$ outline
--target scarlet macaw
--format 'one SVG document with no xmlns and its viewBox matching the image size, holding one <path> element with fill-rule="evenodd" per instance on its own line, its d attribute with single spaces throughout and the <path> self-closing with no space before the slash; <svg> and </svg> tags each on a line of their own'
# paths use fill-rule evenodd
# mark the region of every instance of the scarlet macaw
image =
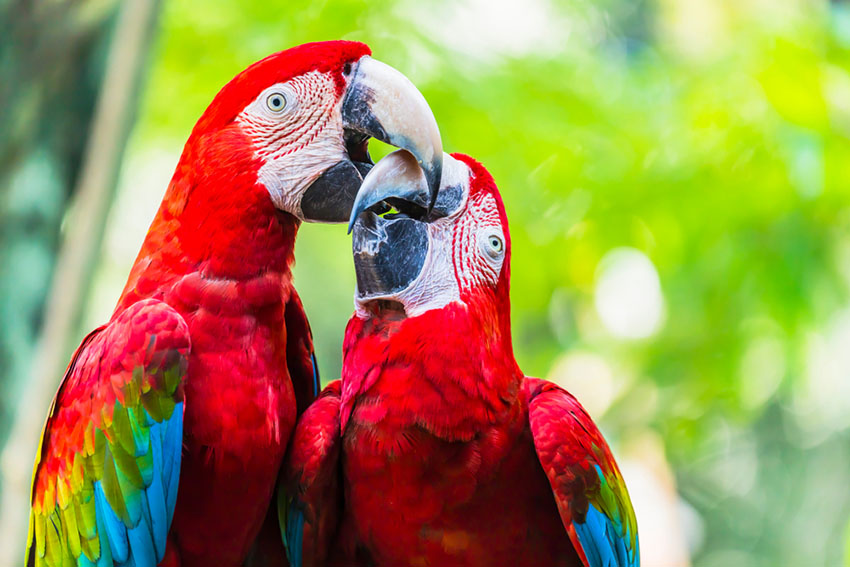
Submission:
<svg viewBox="0 0 850 567">
<path fill-rule="evenodd" d="M 263 523 L 296 417 L 316 396 L 318 384 L 309 325 L 291 281 L 294 243 L 300 221 L 347 221 L 355 194 L 370 164 L 366 148 L 369 135 L 416 153 L 435 192 L 439 183 L 442 154 L 438 130 L 431 111 L 416 88 L 396 70 L 371 58 L 369 48 L 361 43 L 336 41 L 303 45 L 271 55 L 247 68 L 221 89 L 195 126 L 110 321 L 87 336 L 72 358 L 49 413 L 35 465 L 27 558 L 28 565 L 67 566 L 242 565 Z"/>
<path fill-rule="evenodd" d="M 427 183 L 411 155 L 399 150 L 378 163 L 363 182 L 352 212 L 354 260 L 357 277 L 356 311 L 346 328 L 342 380 L 331 383 L 299 420 L 285 466 L 289 495 L 285 528 L 287 549 L 292 565 L 539 566 L 636 567 L 640 564 L 637 525 L 625 484 L 603 436 L 575 398 L 553 383 L 524 376 L 514 359 L 510 325 L 509 276 L 510 240 L 505 210 L 491 175 L 478 163 L 464 155 L 445 156 L 442 183 L 433 210 L 428 211 Z M 388 205 L 396 211 L 379 217 Z"/>
</svg>

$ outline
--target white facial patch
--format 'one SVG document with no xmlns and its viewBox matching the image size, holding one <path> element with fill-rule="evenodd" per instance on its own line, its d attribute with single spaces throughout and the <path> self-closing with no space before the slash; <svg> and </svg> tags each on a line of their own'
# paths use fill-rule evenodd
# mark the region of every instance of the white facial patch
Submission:
<svg viewBox="0 0 850 567">
<path fill-rule="evenodd" d="M 477 194 L 468 204 L 464 215 L 458 220 L 456 230 L 457 234 L 456 239 L 457 245 L 455 250 L 456 268 L 456 275 L 462 289 L 467 290 L 480 285 L 496 285 L 500 275 L 505 256 L 505 240 L 497 205 L 495 198 L 490 193 Z"/>
<path fill-rule="evenodd" d="M 317 72 L 308 72 L 284 83 L 275 84 L 267 88 L 239 114 L 236 120 L 244 132 L 252 138 L 257 156 L 264 161 L 257 178 L 267 189 L 276 207 L 303 219 L 300 203 L 302 194 L 324 171 L 347 156 L 344 145 L 342 120 L 339 108 L 342 102 L 336 91 L 335 83 L 330 75 Z"/>
</svg>

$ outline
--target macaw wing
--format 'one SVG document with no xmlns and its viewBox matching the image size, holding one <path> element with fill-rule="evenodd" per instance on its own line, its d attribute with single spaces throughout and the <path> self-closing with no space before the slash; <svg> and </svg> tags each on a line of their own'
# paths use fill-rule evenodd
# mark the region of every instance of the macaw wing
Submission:
<svg viewBox="0 0 850 567">
<path fill-rule="evenodd" d="M 538 457 L 551 485 L 562 521 L 573 545 L 586 567 L 639 567 L 640 559 L 636 520 L 625 484 L 608 445 L 591 419 L 574 397 L 556 385 L 539 379 L 525 378 L 524 388 L 528 401 L 530 427 Z"/>
<path fill-rule="evenodd" d="M 287 335 L 286 349 L 287 365 L 296 398 L 297 410 L 298 415 L 302 414 L 319 394 L 320 388 L 319 372 L 314 350 L 311 330 L 299 296 L 293 288 L 289 299 L 286 304 L 284 315 Z"/>
<path fill-rule="evenodd" d="M 27 555 L 28 566 L 68 567 L 73 566 L 155 566 L 164 556 L 167 536 L 175 506 L 181 461 L 183 414 L 183 386 L 190 343 L 188 327 L 178 313 L 160 301 L 148 299 L 133 304 L 111 322 L 88 335 L 76 351 L 60 385 L 46 421 L 34 469 Z"/>
<path fill-rule="evenodd" d="M 292 567 L 322 564 L 326 558 L 334 535 L 337 530 L 343 497 L 340 479 L 339 460 L 341 446 L 340 429 L 340 398 L 341 384 L 338 380 L 329 384 L 301 417 L 296 427 L 284 467 L 285 488 L 278 491 L 279 516 L 288 559 Z"/>
</svg>

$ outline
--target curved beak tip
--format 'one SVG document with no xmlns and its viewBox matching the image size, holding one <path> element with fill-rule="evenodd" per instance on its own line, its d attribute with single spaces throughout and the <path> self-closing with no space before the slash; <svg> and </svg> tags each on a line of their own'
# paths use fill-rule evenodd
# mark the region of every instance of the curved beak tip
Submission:
<svg viewBox="0 0 850 567">
<path fill-rule="evenodd" d="M 430 211 L 437 194 L 431 190 L 432 177 L 422 168 L 420 160 L 406 150 L 400 149 L 386 156 L 375 165 L 366 176 L 355 198 L 349 221 L 348 232 L 350 234 L 360 214 L 376 204 L 391 198 L 396 198 L 410 203 Z M 440 184 L 441 158 L 436 165 L 436 182 Z"/>
<path fill-rule="evenodd" d="M 442 159 L 440 159 L 438 163 L 429 170 L 423 170 L 427 181 L 430 198 L 428 208 L 428 212 L 430 213 L 434 206 L 437 198 L 440 187 L 442 174 Z M 439 156 L 442 158 L 442 151 Z"/>
</svg>

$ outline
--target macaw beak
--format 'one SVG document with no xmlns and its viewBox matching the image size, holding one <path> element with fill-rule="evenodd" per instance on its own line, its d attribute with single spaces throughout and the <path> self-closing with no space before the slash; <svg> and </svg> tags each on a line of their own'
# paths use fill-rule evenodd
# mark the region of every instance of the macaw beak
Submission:
<svg viewBox="0 0 850 567">
<path fill-rule="evenodd" d="M 386 156 L 369 172 L 356 195 L 349 220 L 348 230 L 350 234 L 362 212 L 378 204 L 384 203 L 395 207 L 411 216 L 424 217 L 433 202 L 436 198 L 436 194 L 432 195 L 424 170 L 419 166 L 417 158 L 408 151 L 399 150 Z"/>
<path fill-rule="evenodd" d="M 417 157 L 404 150 L 398 150 L 388 155 L 375 165 L 363 181 L 354 203 L 349 224 L 349 232 L 353 232 L 352 238 L 358 298 L 363 300 L 392 297 L 413 285 L 422 272 L 431 244 L 428 228 L 429 223 L 453 213 L 462 204 L 465 194 L 464 184 L 460 183 L 450 184 L 444 175 L 437 195 L 432 194 L 427 176 Z M 384 216 L 377 214 L 386 211 L 389 206 L 398 211 Z M 451 157 L 447 157 L 448 163 L 459 163 Z"/>
<path fill-rule="evenodd" d="M 368 56 L 364 56 L 357 62 L 343 98 L 341 109 L 347 157 L 329 168 L 305 191 L 301 203 L 302 213 L 305 219 L 323 222 L 342 222 L 350 218 L 351 207 L 362 181 L 373 165 L 366 149 L 369 137 L 406 150 L 413 156 L 426 184 L 429 197 L 424 206 L 429 209 L 433 206 L 439 188 L 442 170 L 443 156 L 440 134 L 434 115 L 423 96 L 407 78 L 397 70 Z"/>
</svg>

